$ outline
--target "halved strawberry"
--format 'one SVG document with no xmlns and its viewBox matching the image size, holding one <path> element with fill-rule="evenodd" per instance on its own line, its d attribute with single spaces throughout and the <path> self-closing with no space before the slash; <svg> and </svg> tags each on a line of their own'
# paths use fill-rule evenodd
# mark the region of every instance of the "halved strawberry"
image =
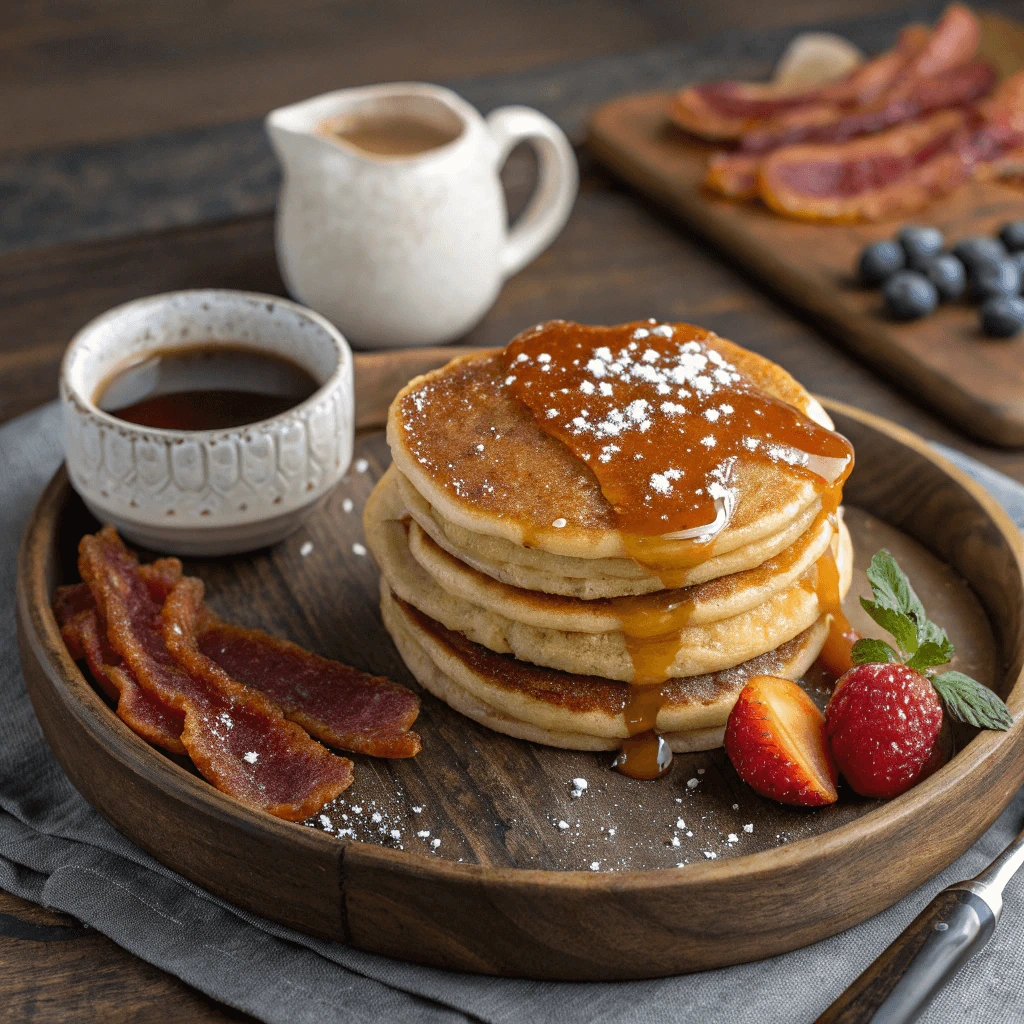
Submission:
<svg viewBox="0 0 1024 1024">
<path fill-rule="evenodd" d="M 837 770 L 826 740 L 824 717 L 804 691 L 790 680 L 769 676 L 759 676 L 751 679 L 741 692 L 728 720 L 724 744 L 726 752 L 740 777 L 760 794 L 783 803 L 801 806 L 820 806 L 837 801 Z"/>
</svg>

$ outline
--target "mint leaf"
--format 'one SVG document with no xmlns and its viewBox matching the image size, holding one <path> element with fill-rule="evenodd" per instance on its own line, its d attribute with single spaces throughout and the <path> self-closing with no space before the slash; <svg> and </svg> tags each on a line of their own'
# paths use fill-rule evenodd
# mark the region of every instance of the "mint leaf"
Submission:
<svg viewBox="0 0 1024 1024">
<path fill-rule="evenodd" d="M 882 549 L 873 556 L 866 574 L 871 584 L 876 603 L 884 607 L 919 621 L 927 621 L 923 606 L 894 557 L 886 549 Z"/>
<path fill-rule="evenodd" d="M 899 663 L 901 659 L 899 655 L 889 644 L 884 641 L 872 638 L 861 638 L 853 645 L 851 653 L 852 664 L 857 665 L 873 663 Z"/>
<path fill-rule="evenodd" d="M 937 651 L 932 649 L 911 667 L 918 669 L 946 663 L 954 653 L 945 631 L 928 618 L 922 603 L 905 575 L 892 555 L 883 548 L 874 555 L 867 572 L 874 598 L 873 602 L 860 601 L 875 621 L 893 635 L 901 651 L 906 655 L 916 656 L 919 648 L 931 644 L 946 654 L 940 661 L 931 660 L 940 656 Z"/>
<path fill-rule="evenodd" d="M 943 702 L 947 711 L 952 717 L 980 728 L 1006 731 L 1013 725 L 1013 718 L 1003 701 L 992 691 L 961 672 L 949 671 L 933 678 L 931 681 Z"/>
<path fill-rule="evenodd" d="M 923 626 L 919 628 L 919 640 L 922 645 L 932 642 L 944 647 L 948 644 L 949 650 L 949 656 L 951 657 L 954 649 L 944 629 L 943 629 L 933 622 L 929 620 L 925 620 Z"/>
<path fill-rule="evenodd" d="M 862 597 L 860 601 L 861 605 L 876 623 L 892 635 L 901 651 L 905 655 L 912 654 L 918 650 L 918 630 L 915 622 L 904 613 L 877 601 L 870 601 Z"/>
<path fill-rule="evenodd" d="M 907 663 L 907 667 L 923 673 L 926 669 L 949 663 L 953 653 L 953 646 L 944 635 L 941 643 L 930 640 L 923 642 L 911 659 Z"/>
</svg>

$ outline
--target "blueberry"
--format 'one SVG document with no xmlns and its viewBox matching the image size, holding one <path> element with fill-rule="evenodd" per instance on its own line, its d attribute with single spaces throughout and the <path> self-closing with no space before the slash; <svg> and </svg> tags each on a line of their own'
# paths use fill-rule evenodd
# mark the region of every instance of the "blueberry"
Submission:
<svg viewBox="0 0 1024 1024">
<path fill-rule="evenodd" d="M 941 252 L 944 244 L 943 234 L 937 229 L 932 227 L 912 226 L 907 226 L 900 231 L 898 238 L 906 257 L 907 266 L 913 269 L 922 270 L 925 264 L 932 258 Z"/>
<path fill-rule="evenodd" d="M 981 311 L 981 322 L 984 333 L 989 336 L 1005 338 L 1017 334 L 1024 326 L 1024 300 L 1018 297 L 995 297 L 987 300 L 983 305 Z"/>
<path fill-rule="evenodd" d="M 934 284 L 921 273 L 913 271 L 899 271 L 887 280 L 883 288 L 883 293 L 888 311 L 894 318 L 907 320 L 919 318 L 933 312 L 938 303 L 938 293 Z"/>
<path fill-rule="evenodd" d="M 971 296 L 976 301 L 983 301 L 988 298 L 1002 296 L 1014 296 L 1020 292 L 1021 282 L 1021 270 L 1017 263 L 1008 257 L 995 261 L 984 261 L 976 265 L 971 271 Z"/>
<path fill-rule="evenodd" d="M 935 287 L 941 300 L 946 301 L 958 299 L 964 293 L 967 283 L 967 276 L 965 268 L 961 261 L 955 256 L 951 254 L 941 254 L 926 263 L 922 271 Z"/>
<path fill-rule="evenodd" d="M 953 252 L 965 265 L 970 273 L 978 262 L 988 260 L 996 260 L 1004 258 L 1007 254 L 1004 245 L 997 239 L 985 236 L 977 236 L 961 240 L 954 246 Z"/>
<path fill-rule="evenodd" d="M 1024 220 L 1007 221 L 1000 229 L 999 236 L 1006 249 L 1013 253 L 1024 250 Z"/>
<path fill-rule="evenodd" d="M 1024 250 L 1011 253 L 1007 258 L 1007 260 L 1015 264 L 1018 268 L 1021 274 L 1022 285 L 1022 289 L 1024 289 Z"/>
<path fill-rule="evenodd" d="M 893 241 L 881 241 L 866 246 L 860 255 L 858 263 L 858 275 L 863 285 L 872 286 L 881 284 L 896 272 L 903 269 L 906 263 L 904 251 L 900 245 Z"/>
</svg>

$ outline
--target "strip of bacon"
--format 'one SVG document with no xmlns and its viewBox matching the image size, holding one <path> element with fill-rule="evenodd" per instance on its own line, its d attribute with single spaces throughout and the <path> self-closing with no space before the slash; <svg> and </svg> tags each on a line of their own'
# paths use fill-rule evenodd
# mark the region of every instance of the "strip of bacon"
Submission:
<svg viewBox="0 0 1024 1024">
<path fill-rule="evenodd" d="M 944 74 L 974 58 L 981 40 L 981 27 L 979 21 L 970 9 L 960 4 L 952 4 L 945 11 L 925 45 L 909 61 L 896 88 L 897 93 L 903 88 L 910 89 L 919 78 L 933 78 Z"/>
<path fill-rule="evenodd" d="M 185 754 L 186 750 L 180 738 L 184 722 L 184 714 L 143 689 L 107 641 L 106 632 L 100 625 L 95 603 L 86 583 L 58 588 L 54 604 L 54 611 L 65 642 L 75 660 L 85 659 L 96 683 L 109 698 L 116 701 L 116 713 L 132 730 L 149 742 L 175 754 Z"/>
<path fill-rule="evenodd" d="M 202 582 L 184 577 L 174 585 L 161 609 L 143 578 L 134 555 L 123 544 L 112 527 L 105 527 L 98 535 L 83 537 L 79 549 L 79 568 L 106 623 L 109 643 L 144 690 L 181 711 L 186 719 L 180 740 L 201 774 L 217 788 L 247 805 L 294 822 L 308 817 L 347 788 L 352 780 L 352 762 L 331 753 L 283 716 L 279 708 L 262 695 L 232 679 L 198 652 L 188 633 L 202 609 Z"/>
<path fill-rule="evenodd" d="M 882 219 L 918 209 L 936 197 L 950 193 L 966 179 L 968 171 L 957 147 L 965 131 L 965 115 L 958 111 L 942 111 L 925 119 L 839 145 L 785 147 L 767 156 L 759 168 L 758 191 L 764 202 L 774 210 L 799 219 L 838 222 Z"/>
<path fill-rule="evenodd" d="M 799 143 L 841 143 L 853 138 L 876 133 L 942 109 L 962 107 L 989 94 L 996 75 L 986 63 L 973 62 L 962 66 L 937 79 L 919 81 L 914 90 L 902 99 L 893 100 L 885 99 L 876 105 L 851 112 L 833 111 L 831 116 L 816 123 L 806 122 L 791 126 L 782 121 L 773 122 L 774 127 L 752 132 L 744 136 L 737 151 L 713 154 L 708 163 L 706 185 L 717 193 L 732 198 L 754 198 L 758 191 L 757 181 L 763 155 L 770 151 Z"/>
<path fill-rule="evenodd" d="M 806 142 L 813 143 L 841 142 L 864 135 L 881 131 L 939 110 L 963 106 L 987 96 L 995 83 L 995 71 L 985 62 L 971 61 L 937 77 L 917 79 L 897 96 L 888 94 L 874 104 L 846 111 L 836 108 L 830 117 L 813 123 L 806 122 L 790 125 L 783 119 L 764 128 L 752 131 L 741 139 L 739 149 L 741 153 L 762 153 L 787 145 Z"/>
<path fill-rule="evenodd" d="M 419 713 L 420 699 L 403 685 L 312 654 L 297 645 L 257 630 L 222 623 L 205 605 L 195 625 L 199 649 L 238 682 L 256 689 L 280 706 L 287 718 L 297 723 L 316 738 L 335 747 L 376 757 L 402 758 L 415 756 L 422 748 L 421 738 L 411 728 Z M 156 709 L 163 706 L 146 694 L 128 673 L 122 680 L 118 713 L 136 731 L 169 750 L 185 753 L 179 739 L 184 717 L 170 709 L 176 729 L 155 738 L 133 723 L 159 719 Z M 183 577 L 178 559 L 166 559 L 138 567 L 155 601 L 162 605 L 176 582 Z M 53 606 L 59 622 L 70 621 L 80 614 L 95 614 L 96 607 L 86 583 L 59 588 Z M 90 668 L 99 686 L 114 700 L 119 694 L 114 682 L 90 660 Z M 63 630 L 65 642 L 76 659 L 87 656 L 75 629 Z M 154 710 L 137 720 L 124 717 L 140 700 L 154 704 Z M 132 696 L 122 713 L 126 693 Z"/>
<path fill-rule="evenodd" d="M 197 641 L 199 650 L 232 677 L 264 693 L 282 708 L 286 716 L 317 738 L 336 747 L 377 757 L 402 758 L 415 756 L 421 749 L 421 737 L 410 729 L 419 714 L 419 698 L 404 686 L 307 652 L 299 646 L 265 633 L 208 619 L 202 623 Z"/>
<path fill-rule="evenodd" d="M 683 129 L 712 141 L 736 141 L 745 152 L 762 152 L 797 142 L 835 142 L 884 129 L 938 109 L 968 103 L 986 94 L 994 82 L 994 72 L 974 59 L 980 39 L 980 24 L 971 11 L 956 3 L 947 9 L 932 32 L 918 25 L 903 29 L 897 46 L 860 66 L 842 81 L 796 94 L 782 92 L 772 83 L 712 82 L 681 91 L 673 100 L 668 115 Z M 726 172 L 720 166 L 708 182 L 714 188 L 718 179 L 728 183 L 726 194 L 737 195 L 750 190 L 735 167 Z"/>
<path fill-rule="evenodd" d="M 776 84 L 723 81 L 699 84 L 680 91 L 672 100 L 668 112 L 671 119 L 687 132 L 712 141 L 734 141 L 784 115 L 791 126 L 797 122 L 816 123 L 833 117 L 837 107 L 843 108 L 872 102 L 889 87 L 913 60 L 925 50 L 932 33 L 920 26 L 910 26 L 901 33 L 897 46 L 860 66 L 842 81 L 829 86 L 794 93 L 781 90 Z"/>
</svg>

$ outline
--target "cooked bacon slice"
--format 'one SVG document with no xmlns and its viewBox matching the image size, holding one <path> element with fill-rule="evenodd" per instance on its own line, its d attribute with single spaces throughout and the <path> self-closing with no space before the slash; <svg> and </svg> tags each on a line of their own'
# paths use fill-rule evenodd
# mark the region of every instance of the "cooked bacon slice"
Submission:
<svg viewBox="0 0 1024 1024">
<path fill-rule="evenodd" d="M 758 192 L 766 204 L 777 211 L 800 219 L 842 222 L 879 219 L 916 210 L 934 198 L 949 193 L 964 181 L 968 172 L 957 146 L 964 137 L 965 115 L 958 111 L 941 111 L 928 118 L 839 145 L 806 145 L 786 147 L 767 156 L 759 169 Z"/>
<path fill-rule="evenodd" d="M 202 622 L 198 637 L 198 649 L 235 679 L 264 693 L 281 707 L 287 717 L 319 739 L 336 747 L 377 757 L 400 758 L 415 756 L 421 749 L 421 737 L 410 729 L 419 712 L 420 700 L 406 687 L 308 652 L 295 644 L 269 635 L 260 630 L 229 625 L 212 618 Z"/>
<path fill-rule="evenodd" d="M 184 577 L 174 585 L 162 606 L 155 600 L 133 554 L 123 545 L 114 528 L 107 526 L 96 535 L 83 537 L 79 549 L 79 569 L 107 626 L 109 643 L 144 690 L 184 713 L 185 722 L 181 740 L 200 773 L 217 788 L 252 807 L 292 821 L 305 819 L 347 788 L 352 780 L 352 761 L 333 754 L 284 717 L 280 709 L 264 696 L 232 679 L 199 651 L 194 640 L 194 624 L 202 612 L 202 582 Z"/>
<path fill-rule="evenodd" d="M 965 7 L 954 3 L 946 11 L 932 32 L 918 25 L 905 28 L 896 47 L 863 64 L 840 82 L 797 93 L 788 92 L 773 83 L 712 82 L 682 90 L 673 100 L 668 115 L 684 130 L 713 141 L 736 141 L 746 152 L 766 152 L 780 146 L 803 142 L 837 142 L 882 130 L 937 110 L 969 103 L 987 94 L 994 81 L 994 71 L 974 59 L 980 38 L 979 20 Z M 742 164 L 732 164 L 723 156 L 707 184 L 726 195 L 741 195 L 750 192 L 750 176 L 741 172 Z"/>
<path fill-rule="evenodd" d="M 400 684 L 312 654 L 295 644 L 263 632 L 223 623 L 204 604 L 195 623 L 198 648 L 236 681 L 255 688 L 280 706 L 286 717 L 302 726 L 308 733 L 334 747 L 378 757 L 402 758 L 415 756 L 422 747 L 420 736 L 410 729 L 419 714 L 420 698 Z M 62 633 L 74 658 L 87 657 L 78 634 L 78 615 L 95 616 L 97 608 L 87 585 L 82 583 L 58 589 L 53 608 L 60 624 L 71 623 Z M 141 689 L 127 672 L 119 684 L 122 703 L 130 693 L 126 711 L 140 700 L 170 714 L 177 730 L 147 738 L 175 752 L 185 753 L 179 738 L 184 720 L 180 712 L 165 707 Z M 178 559 L 165 559 L 139 567 L 139 573 L 154 600 L 162 605 L 182 574 Z M 97 684 L 115 700 L 120 691 L 103 669 L 104 661 L 88 660 Z M 122 662 L 107 645 L 103 634 L 104 648 L 118 665 Z M 125 717 L 119 704 L 118 714 L 134 729 L 133 721 Z M 147 711 L 144 722 L 157 715 Z"/>
<path fill-rule="evenodd" d="M 741 141 L 738 151 L 713 154 L 708 163 L 706 183 L 713 191 L 731 198 L 751 198 L 757 195 L 757 182 L 762 156 L 772 150 L 800 143 L 841 143 L 853 138 L 876 133 L 939 110 L 963 106 L 989 94 L 996 75 L 988 64 L 973 62 L 962 66 L 937 79 L 928 79 L 918 82 L 914 90 L 901 99 L 886 99 L 875 105 L 851 112 L 835 110 L 830 117 L 814 123 L 808 121 L 790 126 L 783 120 L 772 121 L 772 126 L 746 134 Z"/>
<path fill-rule="evenodd" d="M 988 95 L 995 82 L 995 72 L 987 63 L 973 60 L 937 77 L 918 79 L 898 96 L 887 95 L 875 104 L 847 111 L 836 108 L 828 119 L 789 125 L 784 119 L 747 134 L 740 140 L 740 153 L 762 153 L 787 145 L 806 142 L 813 143 L 841 142 L 864 135 L 875 133 L 942 109 L 964 106 Z"/>
<path fill-rule="evenodd" d="M 720 81 L 692 86 L 677 93 L 670 105 L 669 116 L 679 126 L 690 133 L 712 141 L 734 141 L 784 115 L 791 127 L 797 123 L 818 123 L 834 117 L 836 109 L 869 103 L 890 87 L 905 68 L 926 49 L 932 33 L 920 26 L 910 26 L 902 32 L 897 47 L 856 68 L 844 81 L 827 86 L 793 93 L 773 83 L 759 83 Z"/>
<path fill-rule="evenodd" d="M 965 6 L 953 3 L 946 10 L 923 47 L 908 62 L 901 76 L 901 82 L 896 84 L 896 92 L 911 88 L 917 79 L 938 77 L 973 59 L 977 51 L 981 37 L 981 26 L 975 15 Z"/>
<path fill-rule="evenodd" d="M 735 199 L 749 199 L 756 198 L 758 194 L 758 173 L 764 158 L 761 154 L 751 154 L 731 152 L 720 152 L 712 155 L 708 162 L 705 183 L 710 189 L 720 195 Z"/>
<path fill-rule="evenodd" d="M 105 631 L 100 625 L 95 603 L 86 584 L 79 584 L 58 588 L 54 604 L 55 615 L 70 653 L 77 660 L 86 659 L 93 679 L 108 697 L 117 701 L 116 713 L 131 729 L 147 741 L 175 754 L 186 754 L 181 738 L 185 714 L 143 690 L 108 642 Z"/>
</svg>

